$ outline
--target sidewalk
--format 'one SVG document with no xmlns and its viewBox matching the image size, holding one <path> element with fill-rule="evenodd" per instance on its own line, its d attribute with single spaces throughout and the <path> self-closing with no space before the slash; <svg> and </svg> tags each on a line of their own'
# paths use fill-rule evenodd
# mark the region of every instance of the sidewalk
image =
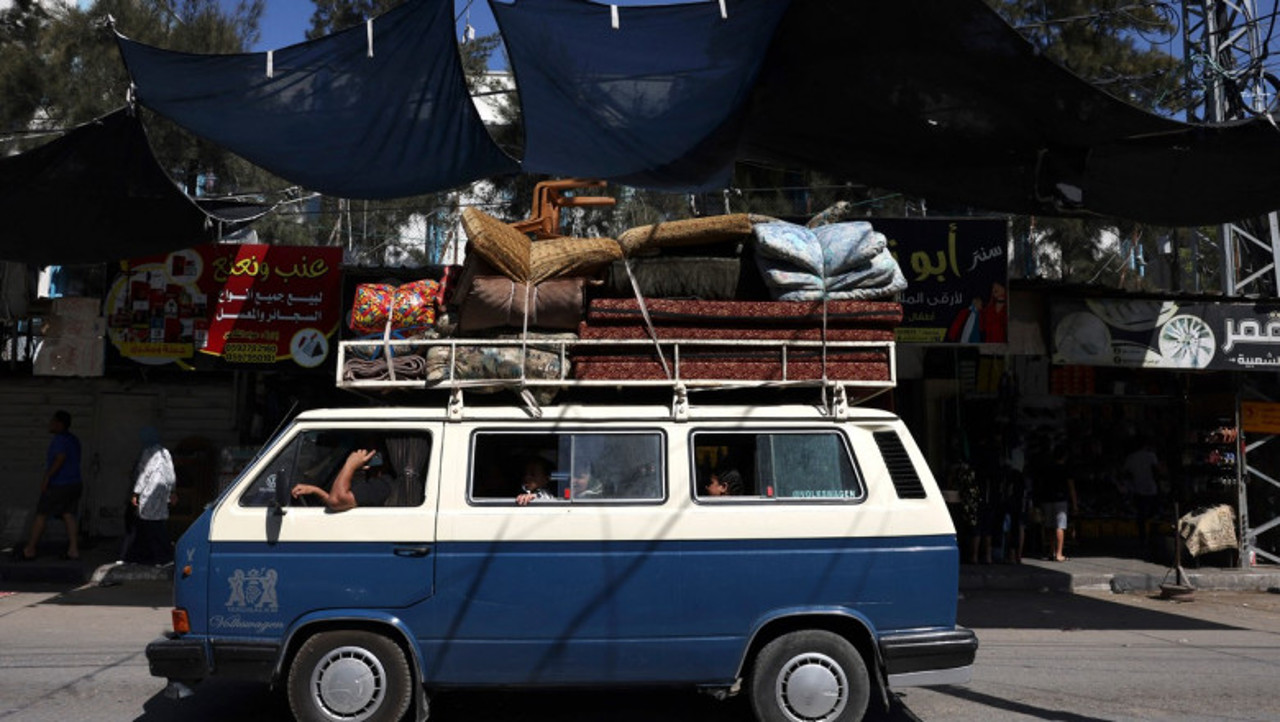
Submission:
<svg viewBox="0 0 1280 722">
<path fill-rule="evenodd" d="M 33 560 L 16 560 L 9 546 L 0 548 L 0 583 L 13 582 L 37 582 L 83 584 L 89 582 L 108 584 L 130 581 L 171 581 L 174 573 L 172 566 L 157 568 L 149 565 L 127 564 L 115 565 L 121 545 L 120 539 L 106 538 L 82 544 L 80 560 L 63 560 L 60 555 L 66 550 L 61 542 L 55 546 L 42 545 L 38 557 Z"/>
<path fill-rule="evenodd" d="M 961 565 L 960 590 L 1043 590 L 1068 592 L 1109 589 L 1116 592 L 1159 592 L 1161 582 L 1176 583 L 1175 575 L 1169 566 L 1146 562 L 1138 559 L 1107 556 L 1076 556 L 1065 562 L 1025 559 L 1022 564 Z M 1184 565 L 1183 569 L 1191 587 L 1204 590 L 1261 591 L 1280 588 L 1280 566 L 1270 565 L 1246 569 L 1205 567 L 1191 568 Z"/>
</svg>

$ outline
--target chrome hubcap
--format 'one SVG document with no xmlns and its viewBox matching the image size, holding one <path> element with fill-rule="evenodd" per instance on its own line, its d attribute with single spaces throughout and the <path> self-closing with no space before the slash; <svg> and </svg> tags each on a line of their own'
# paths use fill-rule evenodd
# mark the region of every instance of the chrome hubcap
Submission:
<svg viewBox="0 0 1280 722">
<path fill-rule="evenodd" d="M 783 667 L 778 677 L 775 691 L 779 706 L 790 719 L 796 722 L 821 722 L 837 718 L 846 706 L 848 695 L 848 681 L 842 668 L 830 656 L 814 653 L 806 653 L 790 659 Z"/>
<path fill-rule="evenodd" d="M 364 648 L 348 646 L 336 649 L 328 653 L 315 668 L 311 676 L 311 687 L 316 703 L 331 719 L 346 722 L 357 722 L 368 719 L 377 709 L 385 696 L 386 688 L 386 674 L 379 660 Z"/>
</svg>

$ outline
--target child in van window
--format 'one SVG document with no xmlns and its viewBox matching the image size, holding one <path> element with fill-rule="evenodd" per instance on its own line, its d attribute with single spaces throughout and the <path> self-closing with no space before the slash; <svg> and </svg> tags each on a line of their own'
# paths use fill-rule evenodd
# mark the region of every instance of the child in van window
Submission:
<svg viewBox="0 0 1280 722">
<path fill-rule="evenodd" d="M 544 458 L 535 456 L 528 459 L 525 464 L 520 493 L 516 496 L 516 504 L 523 506 L 535 500 L 550 500 L 554 498 L 547 488 L 550 481 L 551 463 Z"/>
<path fill-rule="evenodd" d="M 724 496 L 741 495 L 743 491 L 743 485 L 740 473 L 733 469 L 719 470 L 712 473 L 708 482 L 705 486 L 706 496 Z"/>
</svg>

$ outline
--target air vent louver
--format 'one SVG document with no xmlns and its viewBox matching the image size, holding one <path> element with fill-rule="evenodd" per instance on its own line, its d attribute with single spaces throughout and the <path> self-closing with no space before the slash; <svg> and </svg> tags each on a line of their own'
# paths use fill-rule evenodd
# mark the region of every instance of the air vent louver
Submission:
<svg viewBox="0 0 1280 722">
<path fill-rule="evenodd" d="M 893 431 L 878 431 L 873 434 L 898 496 L 905 499 L 922 499 L 926 497 L 924 486 L 897 432 Z"/>
</svg>

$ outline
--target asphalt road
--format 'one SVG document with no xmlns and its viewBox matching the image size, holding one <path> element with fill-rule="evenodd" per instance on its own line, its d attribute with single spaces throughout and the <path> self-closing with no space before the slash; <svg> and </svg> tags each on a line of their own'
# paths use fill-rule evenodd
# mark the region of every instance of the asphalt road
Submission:
<svg viewBox="0 0 1280 722">
<path fill-rule="evenodd" d="M 1174 603 L 1137 595 L 992 592 L 970 595 L 961 602 L 961 621 L 977 630 L 982 643 L 973 683 L 964 687 L 905 690 L 889 712 L 875 711 L 867 718 L 875 722 L 997 720 L 1271 720 L 1280 718 L 1280 701 L 1274 686 L 1280 675 L 1280 594 L 1199 592 L 1192 603 Z M 161 697 L 162 681 L 149 676 L 142 648 L 168 624 L 168 587 L 136 582 L 117 587 L 68 591 L 28 588 L 0 597 L 0 721 L 137 720 L 152 722 L 259 721 L 289 719 L 284 699 L 257 685 L 215 680 L 201 685 L 194 696 L 180 702 Z M 650 691 L 590 693 L 455 692 L 434 698 L 432 719 L 439 722 L 684 722 L 744 722 L 752 717 L 742 699 L 723 703 L 689 692 Z"/>
</svg>

